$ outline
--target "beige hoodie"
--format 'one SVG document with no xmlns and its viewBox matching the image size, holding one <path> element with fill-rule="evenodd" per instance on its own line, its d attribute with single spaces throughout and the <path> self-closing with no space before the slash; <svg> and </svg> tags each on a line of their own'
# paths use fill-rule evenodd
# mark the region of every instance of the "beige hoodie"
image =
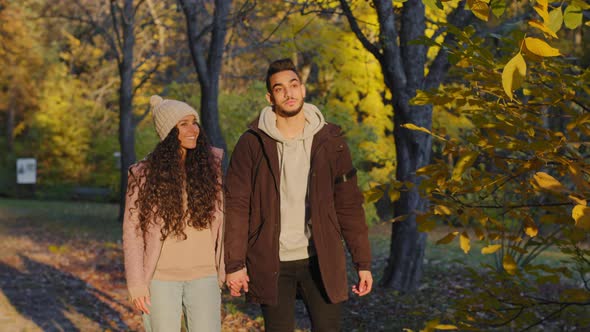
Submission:
<svg viewBox="0 0 590 332">
<path fill-rule="evenodd" d="M 280 172 L 280 214 L 281 224 L 279 256 L 281 261 L 290 261 L 308 258 L 313 250 L 310 245 L 311 232 L 307 199 L 308 180 L 310 168 L 311 147 L 314 135 L 326 124 L 323 116 L 317 107 L 311 104 L 305 103 L 302 110 L 306 118 L 306 122 L 302 135 L 293 139 L 285 139 L 276 126 L 276 115 L 270 106 L 264 108 L 261 113 L 258 125 L 260 129 L 277 141 Z"/>
</svg>

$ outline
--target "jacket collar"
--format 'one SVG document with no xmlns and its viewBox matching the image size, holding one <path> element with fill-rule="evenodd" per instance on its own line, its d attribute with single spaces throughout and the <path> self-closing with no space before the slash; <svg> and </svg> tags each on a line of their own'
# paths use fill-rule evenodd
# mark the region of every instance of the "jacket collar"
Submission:
<svg viewBox="0 0 590 332">
<path fill-rule="evenodd" d="M 259 116 L 248 125 L 248 128 L 256 134 L 260 138 L 263 143 L 264 153 L 267 155 L 271 162 L 271 167 L 274 176 L 279 177 L 278 153 L 276 147 L 276 141 L 258 127 L 259 120 Z M 323 128 L 314 135 L 311 151 L 311 164 L 313 165 L 314 158 L 322 145 L 331 139 L 343 135 L 340 127 L 334 124 L 326 123 Z"/>
</svg>

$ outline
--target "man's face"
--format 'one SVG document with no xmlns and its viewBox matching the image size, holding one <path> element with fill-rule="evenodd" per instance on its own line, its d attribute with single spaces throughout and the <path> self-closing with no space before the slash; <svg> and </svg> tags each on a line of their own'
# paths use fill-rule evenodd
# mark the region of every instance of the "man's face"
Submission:
<svg viewBox="0 0 590 332">
<path fill-rule="evenodd" d="M 273 105 L 276 114 L 283 117 L 291 117 L 297 115 L 302 109 L 306 92 L 305 87 L 300 81 L 296 73 L 290 70 L 286 70 L 274 74 L 269 78 L 271 91 L 267 93 L 266 97 L 269 103 Z"/>
</svg>

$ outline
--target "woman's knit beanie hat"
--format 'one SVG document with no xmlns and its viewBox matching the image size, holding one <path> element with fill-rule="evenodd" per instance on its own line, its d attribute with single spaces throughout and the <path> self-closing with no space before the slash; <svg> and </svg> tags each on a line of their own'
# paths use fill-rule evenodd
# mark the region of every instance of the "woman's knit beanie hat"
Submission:
<svg viewBox="0 0 590 332">
<path fill-rule="evenodd" d="M 183 117 L 190 115 L 195 115 L 196 121 L 200 123 L 199 115 L 191 106 L 184 102 L 170 99 L 164 99 L 158 95 L 154 95 L 150 97 L 150 102 L 154 124 L 156 130 L 161 140 L 163 140 Z"/>
</svg>

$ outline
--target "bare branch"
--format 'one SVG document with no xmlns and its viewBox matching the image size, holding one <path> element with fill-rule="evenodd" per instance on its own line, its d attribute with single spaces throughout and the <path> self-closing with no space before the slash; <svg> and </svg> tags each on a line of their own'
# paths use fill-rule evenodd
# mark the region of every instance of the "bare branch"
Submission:
<svg viewBox="0 0 590 332">
<path fill-rule="evenodd" d="M 113 27 L 114 32 L 118 44 L 121 49 L 123 48 L 123 45 L 119 30 L 119 26 L 117 18 L 117 10 L 120 14 L 121 8 L 116 5 L 115 0 L 111 0 L 110 3 L 110 11 Z"/>
<path fill-rule="evenodd" d="M 134 87 L 133 91 L 133 95 L 135 95 L 138 90 L 147 82 L 158 69 L 160 64 L 160 61 L 158 61 L 156 65 L 151 69 L 143 75 L 138 84 Z"/>
<path fill-rule="evenodd" d="M 340 0 L 341 7 L 350 25 L 351 29 L 358 39 L 367 50 L 374 55 L 376 59 L 382 62 L 382 58 L 383 56 L 380 50 L 377 46 L 370 42 L 361 30 L 356 19 L 353 14 L 346 0 Z"/>
<path fill-rule="evenodd" d="M 442 83 L 450 65 L 448 59 L 448 53 L 445 47 L 442 47 L 434 60 L 429 67 L 429 72 L 425 79 L 425 89 L 429 89 L 437 87 Z M 470 11 L 465 10 L 465 1 L 461 1 L 458 6 L 449 16 L 448 23 L 460 28 L 466 26 L 471 20 L 472 15 Z M 455 36 L 452 34 L 447 34 L 442 44 L 446 46 L 451 44 L 455 40 Z M 438 29 L 436 33 L 442 33 L 444 29 Z"/>
</svg>

